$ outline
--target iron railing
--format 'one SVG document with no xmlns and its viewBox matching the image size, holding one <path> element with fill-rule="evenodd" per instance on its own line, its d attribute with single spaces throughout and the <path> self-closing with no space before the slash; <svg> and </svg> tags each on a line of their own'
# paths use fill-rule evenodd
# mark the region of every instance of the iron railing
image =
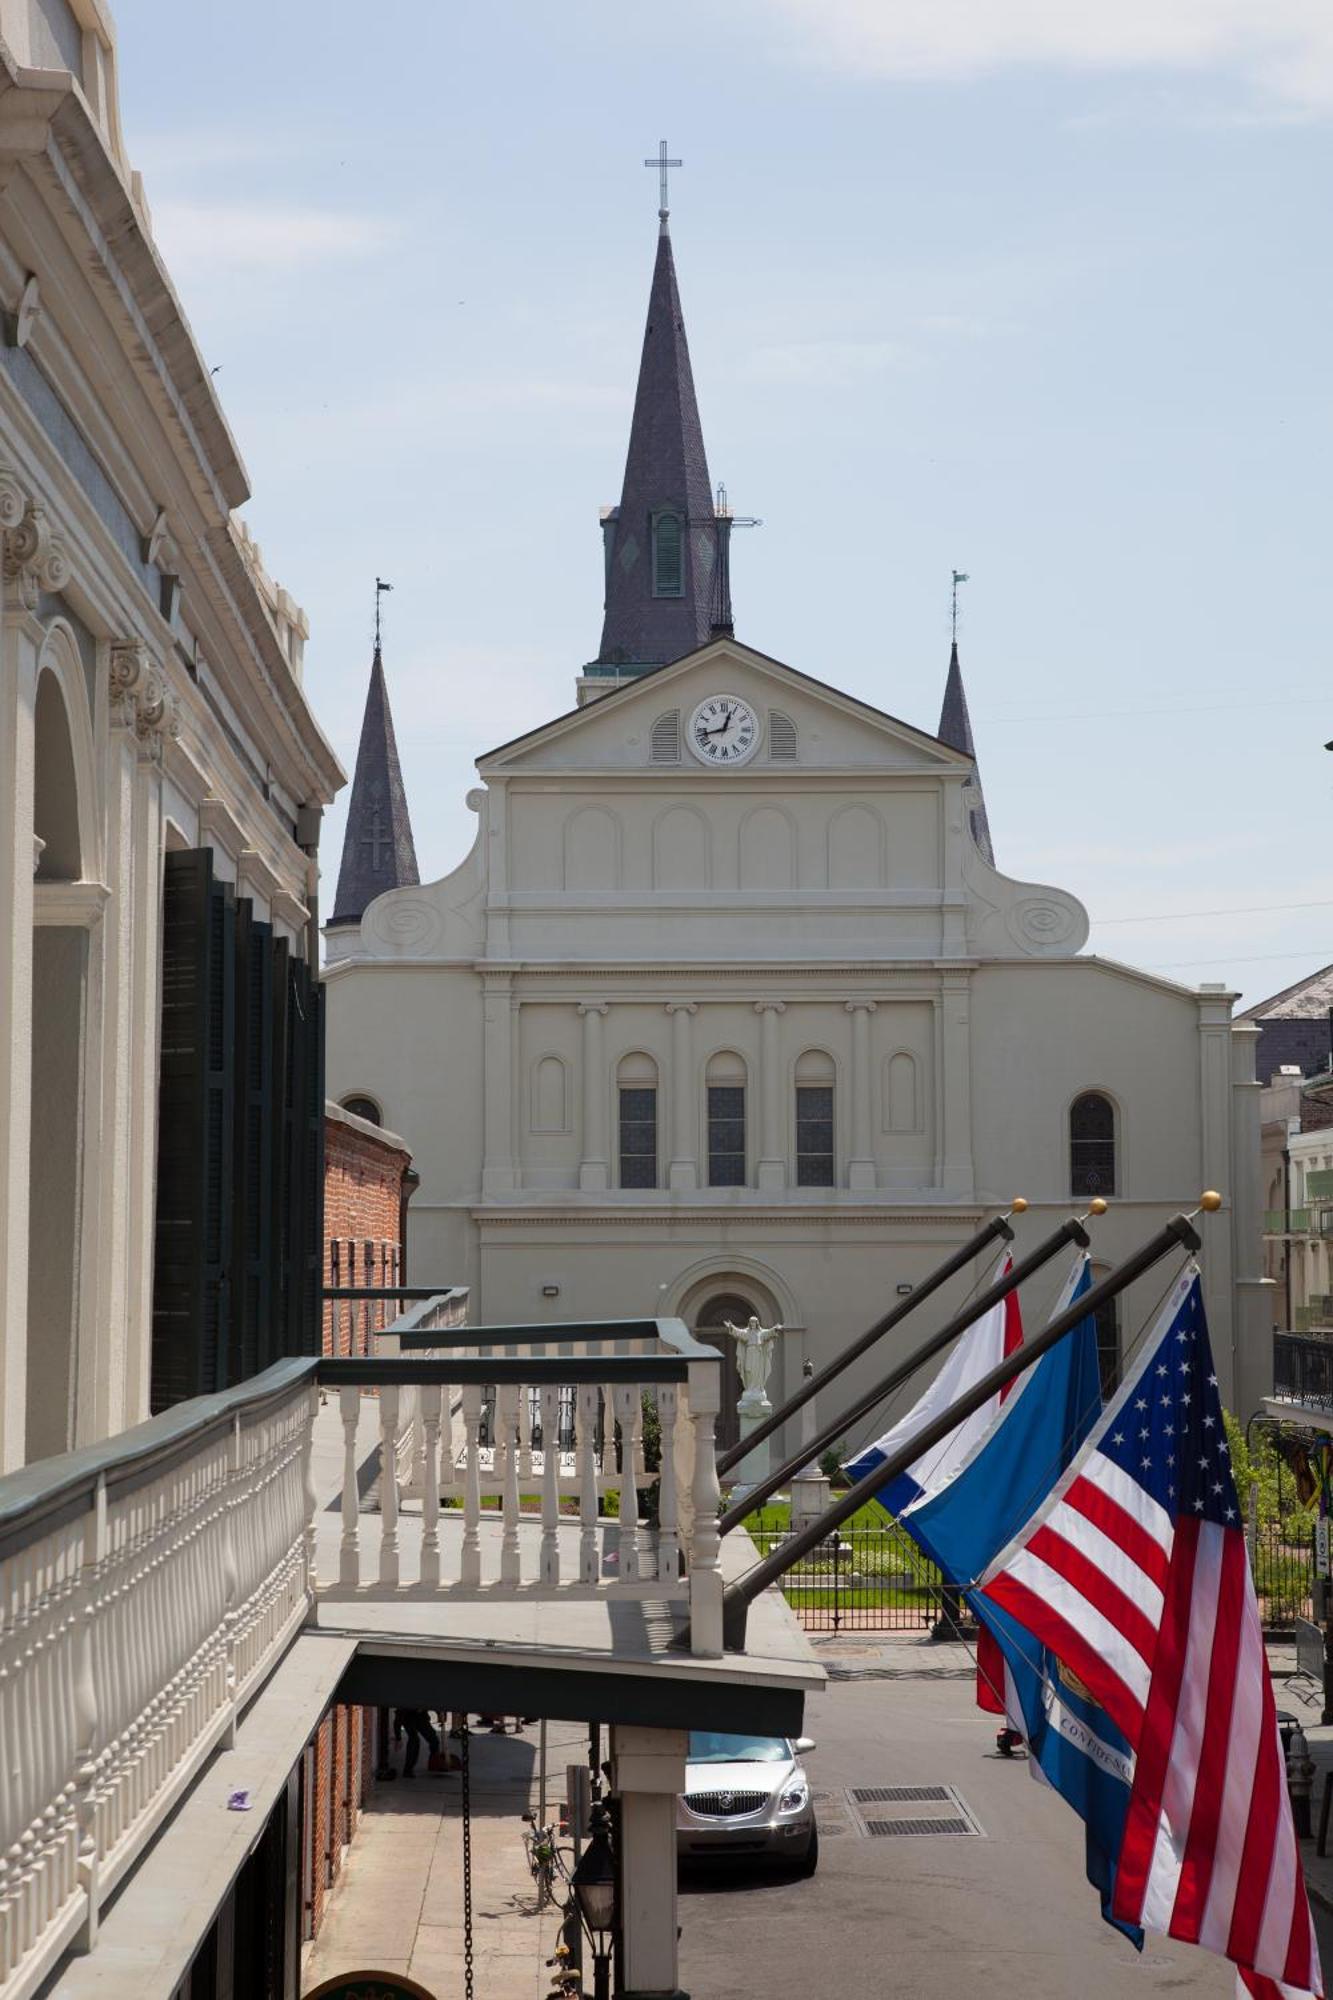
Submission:
<svg viewBox="0 0 1333 2000">
<path fill-rule="evenodd" d="M 1300 1332 L 1275 1332 L 1273 1338 L 1273 1392 L 1276 1397 L 1323 1409 L 1333 1408 L 1333 1339 L 1303 1336 Z"/>
<path fill-rule="evenodd" d="M 1252 1572 L 1263 1626 L 1268 1632 L 1294 1632 L 1296 1619 L 1312 1619 L 1315 1572 L 1314 1524 L 1306 1518 L 1260 1522 L 1249 1536 Z"/>
<path fill-rule="evenodd" d="M 783 1577 L 782 1589 L 788 1604 L 807 1632 L 904 1631 L 919 1633 L 936 1628 L 944 1614 L 943 1577 L 899 1524 L 887 1522 L 883 1528 L 857 1527 L 838 1531 L 802 1558 L 799 1566 Z M 766 1556 L 783 1544 L 784 1533 L 751 1529 L 751 1536 L 760 1555 Z"/>
</svg>

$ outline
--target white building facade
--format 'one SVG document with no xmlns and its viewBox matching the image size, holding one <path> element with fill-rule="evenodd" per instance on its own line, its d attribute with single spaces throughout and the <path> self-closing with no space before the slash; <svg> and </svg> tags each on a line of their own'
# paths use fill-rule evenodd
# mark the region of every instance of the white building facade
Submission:
<svg viewBox="0 0 1333 2000">
<path fill-rule="evenodd" d="M 102 0 L 0 0 L 0 527 L 3 531 L 3 635 L 0 641 L 0 1469 L 104 1437 L 149 1414 L 163 994 L 164 875 L 172 852 L 211 855 L 211 873 L 295 963 L 310 961 L 319 816 L 342 776 L 301 692 L 304 614 L 268 577 L 234 509 L 249 496 L 245 471 L 153 238 L 144 193 L 125 156 L 116 107 L 114 30 Z"/>
</svg>

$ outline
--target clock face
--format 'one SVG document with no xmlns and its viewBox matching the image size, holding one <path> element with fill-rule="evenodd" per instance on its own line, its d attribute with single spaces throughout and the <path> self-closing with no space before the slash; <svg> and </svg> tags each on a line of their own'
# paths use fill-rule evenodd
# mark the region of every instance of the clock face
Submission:
<svg viewBox="0 0 1333 2000">
<path fill-rule="evenodd" d="M 691 751 L 701 762 L 722 767 L 733 767 L 747 762 L 759 748 L 760 730 L 756 712 L 741 698 L 724 693 L 709 696 L 698 705 L 689 719 L 687 737 Z"/>
</svg>

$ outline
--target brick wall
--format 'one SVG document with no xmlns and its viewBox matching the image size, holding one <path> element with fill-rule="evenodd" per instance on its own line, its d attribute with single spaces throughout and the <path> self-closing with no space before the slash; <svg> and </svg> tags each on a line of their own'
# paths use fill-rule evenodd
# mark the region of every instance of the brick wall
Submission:
<svg viewBox="0 0 1333 2000">
<path fill-rule="evenodd" d="M 399 1137 L 329 1103 L 325 1119 L 325 1283 L 332 1286 L 381 1287 L 403 1281 L 403 1248 L 400 1229 L 404 1181 L 411 1165 L 411 1153 Z M 358 1302 L 326 1303 L 324 1318 L 325 1353 L 365 1353 L 367 1332 L 396 1315 Z"/>
<path fill-rule="evenodd" d="M 330 1893 L 341 1872 L 345 1851 L 352 1839 L 372 1783 L 375 1711 L 357 1706 L 337 1705 L 324 1717 L 311 1740 L 303 1763 L 302 1854 L 303 1935 L 309 1940 L 319 1933 Z"/>
</svg>

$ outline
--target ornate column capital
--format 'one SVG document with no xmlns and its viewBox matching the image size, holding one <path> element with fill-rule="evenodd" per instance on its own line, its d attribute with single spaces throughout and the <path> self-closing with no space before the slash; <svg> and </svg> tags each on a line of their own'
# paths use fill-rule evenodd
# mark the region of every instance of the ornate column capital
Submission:
<svg viewBox="0 0 1333 2000">
<path fill-rule="evenodd" d="M 585 1018 L 591 1015 L 607 1016 L 609 1009 L 609 1003 L 605 1001 L 588 1001 L 578 1003 L 577 1010 L 580 1016 Z"/>
<path fill-rule="evenodd" d="M 762 1015 L 768 1013 L 778 1015 L 785 1014 L 787 1003 L 775 1000 L 761 1000 L 753 1003 L 753 1011 L 757 1014 Z"/>
<path fill-rule="evenodd" d="M 112 645 L 109 677 L 112 726 L 134 731 L 143 760 L 160 764 L 166 739 L 175 739 L 180 735 L 179 706 L 161 670 L 153 664 L 146 646 L 134 640 Z"/>
<path fill-rule="evenodd" d="M 694 1001 L 670 1001 L 665 1004 L 665 1011 L 671 1016 L 681 1013 L 690 1016 L 697 1014 L 698 1010 L 698 1003 Z"/>
<path fill-rule="evenodd" d="M 844 1006 L 846 1012 L 853 1015 L 859 1012 L 872 1013 L 877 1010 L 878 1003 L 874 999 L 855 997 L 845 1001 Z"/>
<path fill-rule="evenodd" d="M 25 609 L 34 610 L 40 591 L 59 592 L 69 581 L 71 568 L 63 541 L 53 532 L 45 508 L 25 496 L 15 476 L 6 469 L 0 469 L 0 526 L 3 530 L 3 574 L 6 583 L 14 586 Z"/>
</svg>

